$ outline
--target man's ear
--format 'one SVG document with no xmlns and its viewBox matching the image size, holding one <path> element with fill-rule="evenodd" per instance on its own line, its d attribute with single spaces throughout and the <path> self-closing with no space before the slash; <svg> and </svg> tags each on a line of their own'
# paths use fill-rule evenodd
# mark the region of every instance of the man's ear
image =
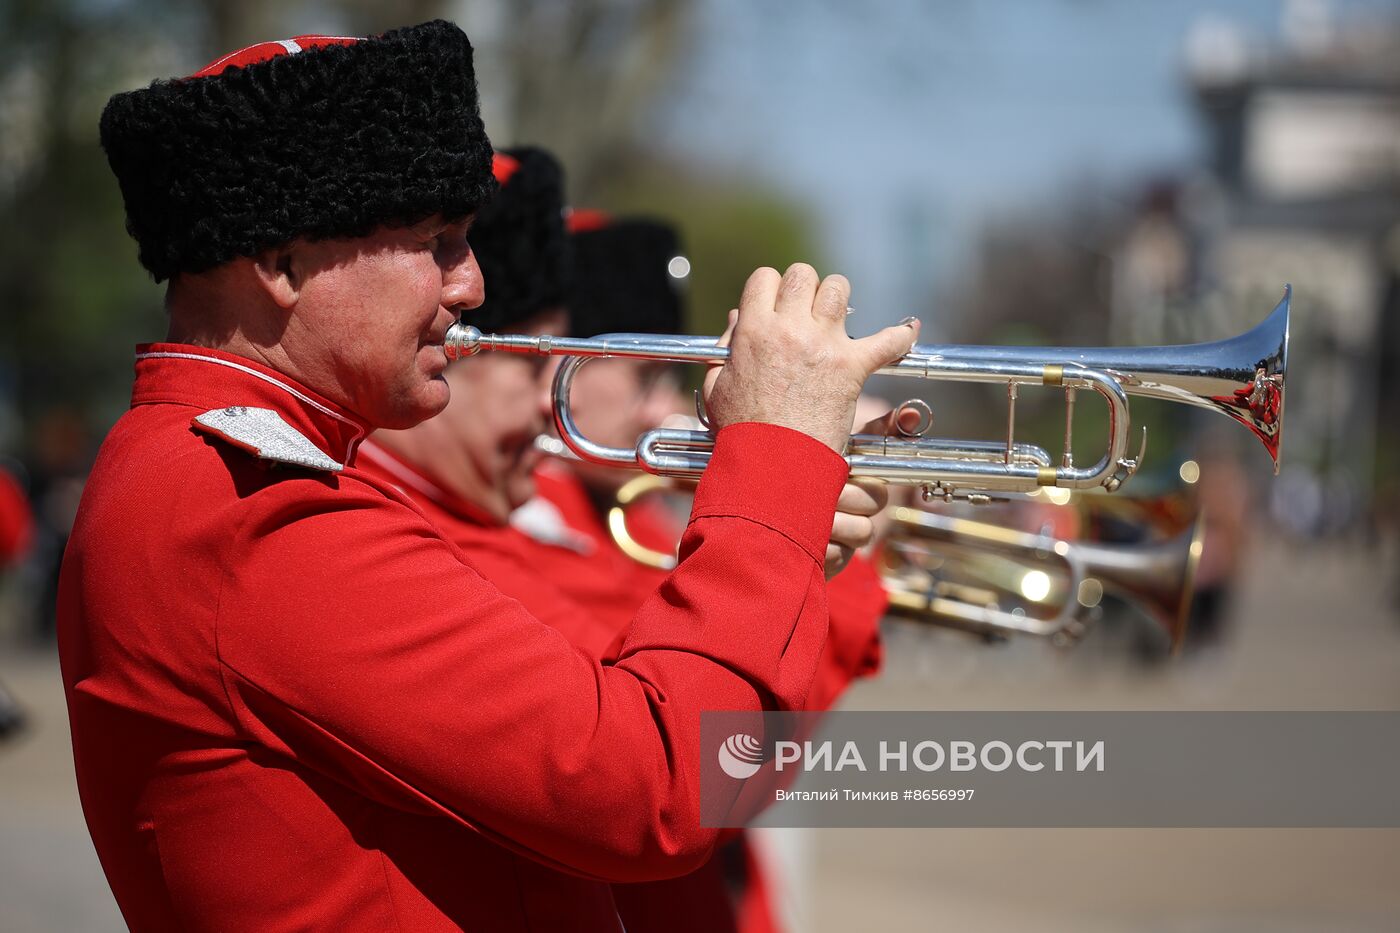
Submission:
<svg viewBox="0 0 1400 933">
<path fill-rule="evenodd" d="M 279 307 L 289 310 L 296 305 L 302 285 L 302 262 L 296 244 L 292 243 L 278 248 L 264 251 L 253 257 L 253 266 L 257 283 Z"/>
</svg>

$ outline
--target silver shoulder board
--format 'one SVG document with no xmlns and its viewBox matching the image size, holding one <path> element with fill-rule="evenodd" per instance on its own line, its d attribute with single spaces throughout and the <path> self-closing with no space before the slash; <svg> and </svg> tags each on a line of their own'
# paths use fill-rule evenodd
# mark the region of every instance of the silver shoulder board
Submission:
<svg viewBox="0 0 1400 933">
<path fill-rule="evenodd" d="M 273 409 L 233 406 L 204 412 L 191 420 L 195 428 L 218 437 L 265 460 L 294 465 L 320 471 L 339 472 L 344 467 L 314 445 L 310 440 L 290 425 Z"/>
</svg>

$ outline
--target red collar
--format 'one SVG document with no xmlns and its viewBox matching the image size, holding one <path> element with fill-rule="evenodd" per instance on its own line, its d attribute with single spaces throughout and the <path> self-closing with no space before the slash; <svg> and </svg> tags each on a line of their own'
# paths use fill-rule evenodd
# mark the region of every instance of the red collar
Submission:
<svg viewBox="0 0 1400 933">
<path fill-rule="evenodd" d="M 501 523 L 490 513 L 452 491 L 422 468 L 372 440 L 366 440 L 360 448 L 358 466 L 390 481 L 413 499 L 428 501 L 467 523 L 483 527 L 502 527 Z"/>
<path fill-rule="evenodd" d="M 196 407 L 201 412 L 234 405 L 272 409 L 331 458 L 348 465 L 354 460 L 356 448 L 370 430 L 359 416 L 317 394 L 270 367 L 247 358 L 216 350 L 181 344 L 159 343 L 138 345 L 135 366 L 136 378 L 132 393 L 132 408 L 142 404 L 171 403 Z"/>
</svg>

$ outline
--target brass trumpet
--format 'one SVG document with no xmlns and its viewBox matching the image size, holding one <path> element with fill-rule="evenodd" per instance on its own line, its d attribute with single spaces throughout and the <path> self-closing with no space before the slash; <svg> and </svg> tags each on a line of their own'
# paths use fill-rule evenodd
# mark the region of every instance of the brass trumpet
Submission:
<svg viewBox="0 0 1400 933">
<path fill-rule="evenodd" d="M 1059 645 L 1071 644 L 1084 634 L 1088 614 L 1106 594 L 1117 596 L 1145 611 L 1165 632 L 1175 653 L 1184 637 L 1203 542 L 1204 522 L 1200 514 L 1187 529 L 1169 540 L 1140 544 L 1112 544 L 1064 540 L 901 506 L 894 511 L 895 530 L 891 535 L 881 572 L 895 615 L 985 634 L 1028 634 L 1047 637 Z M 942 579 L 924 561 L 931 557 L 936 565 L 947 561 L 961 566 L 963 583 Z M 1020 608 L 1006 608 L 1011 601 L 1049 607 L 1053 612 L 1042 618 Z"/>
<path fill-rule="evenodd" d="M 630 532 L 627 525 L 627 508 L 639 499 L 658 493 L 673 492 L 674 488 L 667 479 L 649 474 L 642 474 L 624 484 L 616 493 L 614 503 L 610 508 L 607 517 L 609 535 L 620 550 L 634 561 L 645 566 L 667 571 L 674 569 L 677 562 L 675 554 L 652 549 L 640 543 Z"/>
<path fill-rule="evenodd" d="M 1114 491 L 1138 468 L 1145 450 L 1145 434 L 1137 455 L 1129 458 L 1129 395 L 1163 399 L 1223 413 L 1257 435 L 1279 468 L 1291 290 L 1286 286 L 1282 300 L 1262 324 L 1234 338 L 1203 344 L 1122 349 L 1002 347 L 966 345 L 916 345 L 907 355 L 878 371 L 882 374 L 923 379 L 1005 384 L 1009 401 L 1005 442 L 924 437 L 933 420 L 926 404 L 916 400 L 904 404 L 920 412 L 919 426 L 899 437 L 858 434 L 849 439 L 845 454 L 853 476 L 921 487 L 925 498 L 985 500 L 988 494 L 1030 493 L 1043 486 Z M 554 383 L 554 416 L 560 439 L 580 460 L 641 470 L 651 474 L 694 478 L 704 471 L 714 445 L 709 430 L 655 429 L 643 434 L 634 448 L 605 447 L 578 431 L 569 402 L 572 381 L 580 368 L 592 358 L 615 357 L 712 364 L 725 362 L 729 352 L 710 337 L 621 334 L 584 338 L 485 335 L 475 328 L 457 324 L 446 333 L 445 352 L 453 360 L 484 351 L 566 356 Z M 1062 387 L 1066 395 L 1065 444 L 1057 466 L 1044 448 L 1015 441 L 1015 404 L 1020 384 Z M 1075 393 L 1091 389 L 1106 401 L 1109 421 L 1108 448 L 1092 467 L 1075 467 L 1071 446 Z"/>
<path fill-rule="evenodd" d="M 1062 647 L 1075 643 L 1087 630 L 1087 619 L 1105 595 L 1118 596 L 1142 610 L 1162 628 L 1175 652 L 1183 639 L 1194 592 L 1194 580 L 1202 549 L 1204 525 L 1200 515 L 1183 531 L 1169 540 L 1142 544 L 1114 544 L 1065 540 L 907 507 L 896 507 L 879 571 L 893 615 L 981 634 L 1026 634 L 1046 637 Z M 677 492 L 668 479 L 643 473 L 621 486 L 607 517 L 608 532 L 619 549 L 639 564 L 668 571 L 676 567 L 675 553 L 658 551 L 640 543 L 627 528 L 627 508 L 644 497 Z M 1038 615 L 1007 606 L 1012 601 L 1048 607 L 1054 612 Z M 939 572 L 951 566 L 959 572 L 943 576 Z"/>
</svg>

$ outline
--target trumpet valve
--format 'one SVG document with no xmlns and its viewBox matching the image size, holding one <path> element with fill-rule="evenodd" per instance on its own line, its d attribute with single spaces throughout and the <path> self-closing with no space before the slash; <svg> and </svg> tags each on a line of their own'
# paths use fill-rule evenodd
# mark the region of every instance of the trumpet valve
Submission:
<svg viewBox="0 0 1400 933">
<path fill-rule="evenodd" d="M 1104 487 L 1110 493 L 1117 491 L 1125 480 L 1129 478 L 1137 472 L 1145 458 L 1145 453 L 1147 441 L 1147 429 L 1144 425 L 1139 451 L 1135 458 L 1121 458 L 1117 463 L 1119 470 L 1105 482 Z"/>
<path fill-rule="evenodd" d="M 913 398 L 904 401 L 890 412 L 889 417 L 893 431 L 887 433 L 895 433 L 906 438 L 921 438 L 931 429 L 934 417 L 930 406 L 923 399 Z M 913 411 L 918 418 L 912 427 L 905 427 L 903 423 L 905 411 Z"/>
</svg>

